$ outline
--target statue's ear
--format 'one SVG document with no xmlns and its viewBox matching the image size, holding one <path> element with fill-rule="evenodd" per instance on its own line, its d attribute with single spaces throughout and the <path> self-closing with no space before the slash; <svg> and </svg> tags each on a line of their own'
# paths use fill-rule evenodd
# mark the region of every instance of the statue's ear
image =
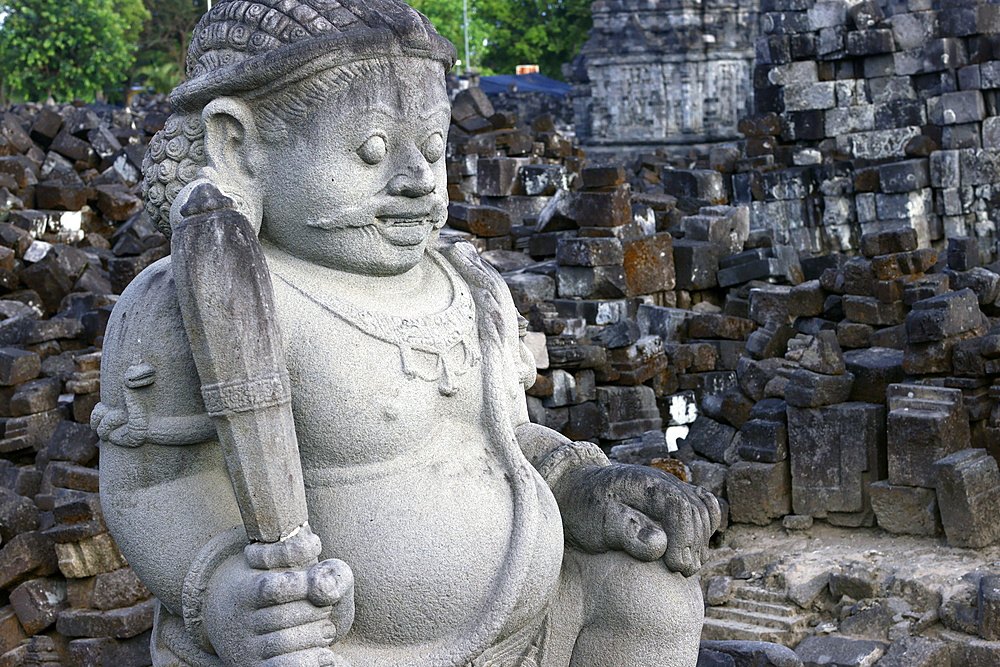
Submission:
<svg viewBox="0 0 1000 667">
<path fill-rule="evenodd" d="M 261 142 L 254 117 L 248 105 L 240 99 L 230 97 L 216 98 L 206 106 L 202 115 L 205 128 L 205 150 L 208 166 L 216 172 L 226 185 L 243 189 L 251 185 L 259 170 L 262 150 Z"/>
<path fill-rule="evenodd" d="M 202 116 L 205 129 L 205 153 L 208 167 L 202 170 L 201 177 L 206 178 L 236 202 L 236 210 L 246 216 L 254 228 L 259 231 L 261 225 L 262 207 L 261 194 L 263 190 L 258 181 L 266 156 L 253 113 L 244 101 L 236 98 L 222 97 L 214 100 L 205 107 Z M 171 216 L 172 222 L 174 215 L 172 206 Z"/>
</svg>

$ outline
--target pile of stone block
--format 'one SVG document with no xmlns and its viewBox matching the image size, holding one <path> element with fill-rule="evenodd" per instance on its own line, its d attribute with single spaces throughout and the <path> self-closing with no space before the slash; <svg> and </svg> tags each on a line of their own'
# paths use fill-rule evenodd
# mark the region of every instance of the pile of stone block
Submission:
<svg viewBox="0 0 1000 667">
<path fill-rule="evenodd" d="M 753 77 L 755 114 L 741 121 L 740 130 L 745 136 L 739 160 L 724 163 L 735 201 L 750 206 L 752 228 L 770 228 L 800 250 L 829 253 L 856 248 L 862 234 L 906 225 L 916 230 L 921 247 L 948 237 L 976 237 L 987 256 L 993 258 L 998 208 L 994 191 L 1000 172 L 1000 106 L 1000 13 L 996 4 L 980 2 L 844 2 L 837 0 L 762 0 Z"/>
<path fill-rule="evenodd" d="M 620 461 L 662 465 L 672 459 L 680 475 L 713 491 L 728 503 L 730 521 L 764 524 L 787 517 L 790 522 L 820 519 L 844 527 L 879 526 L 895 532 L 948 536 L 955 545 L 992 543 L 996 538 L 985 524 L 968 519 L 998 509 L 993 474 L 973 452 L 1000 454 L 995 376 L 1000 375 L 1000 346 L 992 317 L 999 314 L 1000 276 L 975 237 L 951 237 L 944 252 L 928 246 L 914 226 L 897 221 L 858 238 L 859 254 L 802 255 L 773 229 L 754 229 L 751 206 L 729 206 L 732 181 L 719 169 L 686 168 L 663 155 L 647 154 L 628 165 L 589 166 L 508 156 L 477 156 L 477 198 L 453 204 L 449 226 L 474 241 L 503 276 L 529 326 L 528 340 L 540 373 L 528 395 L 530 418 L 575 438 L 598 442 Z M 803 171 L 773 170 L 757 184 L 775 196 L 809 199 Z M 475 210 L 481 218 L 512 211 L 508 246 L 469 225 Z M 966 468 L 937 463 L 961 452 L 977 461 Z M 773 117 L 750 119 L 746 125 L 782 128 Z M 727 157 L 717 150 L 712 159 L 721 168 Z M 533 196 L 544 200 L 531 207 L 522 203 Z M 749 159 L 729 153 L 730 163 Z"/>
<path fill-rule="evenodd" d="M 0 116 L 0 577 L 0 665 L 38 664 L 139 666 L 150 664 L 149 641 L 153 612 L 152 596 L 125 562 L 105 524 L 99 496 L 97 435 L 90 428 L 90 414 L 99 399 L 102 336 L 118 294 L 141 270 L 170 251 L 165 238 L 152 226 L 139 197 L 140 166 L 147 141 L 166 119 L 163 99 L 153 99 L 127 110 L 108 107 L 17 105 Z"/>
</svg>

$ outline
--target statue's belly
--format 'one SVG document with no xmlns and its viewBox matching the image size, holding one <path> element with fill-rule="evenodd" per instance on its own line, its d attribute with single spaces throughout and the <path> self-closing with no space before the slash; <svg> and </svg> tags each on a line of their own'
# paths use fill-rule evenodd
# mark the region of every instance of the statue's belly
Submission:
<svg viewBox="0 0 1000 667">
<path fill-rule="evenodd" d="M 507 571 L 508 558 L 523 559 L 526 555 L 510 553 L 515 523 L 513 489 L 501 465 L 481 447 L 433 458 L 417 458 L 408 466 L 387 466 L 391 471 L 306 470 L 311 523 L 324 544 L 323 556 L 343 559 L 355 570 L 357 614 L 352 632 L 356 640 L 388 647 L 442 641 L 459 631 L 468 631 L 489 608 L 491 595 Z M 556 586 L 562 553 L 561 524 L 550 494 L 544 488 L 531 512 L 541 510 L 532 554 L 528 554 L 529 580 L 521 596 L 519 615 L 528 618 L 542 612 Z M 438 430 L 444 437 L 449 427 Z"/>
<path fill-rule="evenodd" d="M 557 586 L 563 547 L 561 519 L 550 491 L 532 470 L 531 505 L 516 515 L 517 486 L 484 421 L 483 365 L 474 365 L 453 379 L 453 392 L 443 392 L 439 382 L 403 375 L 398 347 L 370 337 L 301 300 L 293 308 L 279 309 L 292 387 L 294 416 L 306 483 L 311 525 L 324 542 L 323 558 L 340 557 L 354 569 L 356 583 L 356 618 L 349 641 L 390 651 L 400 647 L 444 643 L 457 634 L 473 633 L 477 620 L 490 610 L 496 586 L 503 585 L 511 558 L 528 577 L 515 609 L 504 622 L 506 636 L 542 615 Z M 511 554 L 514 533 L 523 523 L 527 512 L 538 517 L 529 548 Z"/>
</svg>

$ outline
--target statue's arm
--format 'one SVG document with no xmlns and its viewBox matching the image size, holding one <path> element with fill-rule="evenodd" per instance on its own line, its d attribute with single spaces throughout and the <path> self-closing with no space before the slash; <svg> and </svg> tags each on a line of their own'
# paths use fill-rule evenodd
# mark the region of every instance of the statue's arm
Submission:
<svg viewBox="0 0 1000 667">
<path fill-rule="evenodd" d="M 183 611 L 182 594 L 184 581 L 197 555 L 213 537 L 242 528 L 242 522 L 232 487 L 227 475 L 220 447 L 215 443 L 181 446 L 144 445 L 135 449 L 104 443 L 100 455 L 102 508 L 107 522 L 123 554 L 146 585 L 169 610 L 180 616 Z"/>
</svg>

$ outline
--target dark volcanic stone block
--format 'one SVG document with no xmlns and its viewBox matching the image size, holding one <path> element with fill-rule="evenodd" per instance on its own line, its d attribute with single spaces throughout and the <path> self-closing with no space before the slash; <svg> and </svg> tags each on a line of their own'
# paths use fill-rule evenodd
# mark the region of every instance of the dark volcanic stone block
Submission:
<svg viewBox="0 0 1000 667">
<path fill-rule="evenodd" d="M 970 289 L 965 289 L 955 292 L 950 292 L 913 303 L 913 309 L 906 317 L 906 327 L 909 343 L 919 343 L 937 341 L 974 329 L 982 324 L 982 316 L 976 294 Z"/>
<path fill-rule="evenodd" d="M 677 289 L 692 290 L 706 289 L 717 284 L 717 275 L 719 263 L 718 248 L 711 243 L 678 239 L 673 241 L 674 264 L 675 268 Z"/>
<path fill-rule="evenodd" d="M 993 543 L 1000 537 L 1000 523 L 996 519 L 1000 511 L 1000 473 L 995 459 L 982 449 L 966 449 L 942 458 L 933 464 L 936 490 L 945 532 L 949 545 L 956 547 L 980 548 Z"/>
<path fill-rule="evenodd" d="M 731 464 L 736 460 L 736 450 L 733 440 L 738 430 L 734 428 L 703 415 L 697 418 L 691 425 L 684 442 L 692 447 L 695 451 L 713 462 Z"/>
<path fill-rule="evenodd" d="M 848 398 L 854 379 L 854 375 L 848 372 L 837 375 L 826 375 L 800 368 L 793 373 L 785 389 L 785 399 L 791 407 L 812 408 L 831 405 L 843 402 Z"/>
<path fill-rule="evenodd" d="M 789 405 L 787 411 L 789 448 L 791 461 L 793 505 L 795 513 L 823 518 L 830 512 L 856 513 L 870 510 L 865 472 L 869 478 L 880 476 L 885 460 L 885 410 L 883 406 L 864 403 L 843 403 L 823 408 L 800 409 Z"/>
<path fill-rule="evenodd" d="M 844 353 L 844 359 L 847 370 L 855 376 L 849 399 L 855 401 L 879 404 L 884 404 L 886 400 L 886 392 L 889 385 L 901 382 L 907 377 L 902 368 L 904 354 L 902 350 L 887 348 L 873 347 L 866 349 L 852 350 Z"/>
<path fill-rule="evenodd" d="M 796 655 L 802 660 L 804 667 L 859 667 L 870 665 L 874 665 L 885 652 L 885 646 L 883 642 L 837 636 L 823 635 L 814 635 L 804 639 L 795 649 Z"/>
<path fill-rule="evenodd" d="M 872 506 L 880 527 L 891 533 L 931 536 L 941 533 L 942 528 L 935 490 L 919 487 L 891 485 L 887 479 L 871 484 L 869 488 Z"/>
<path fill-rule="evenodd" d="M 970 440 L 969 423 L 961 389 L 909 384 L 892 384 L 887 389 L 888 408 L 887 427 L 888 481 L 895 485 L 935 487 L 933 463 L 948 455 L 968 447 Z"/>
<path fill-rule="evenodd" d="M 787 461 L 776 463 L 760 463 L 740 461 L 731 466 L 727 480 L 727 494 L 730 504 L 729 517 L 732 522 L 764 525 L 791 512 L 791 500 L 789 466 Z"/>
</svg>

